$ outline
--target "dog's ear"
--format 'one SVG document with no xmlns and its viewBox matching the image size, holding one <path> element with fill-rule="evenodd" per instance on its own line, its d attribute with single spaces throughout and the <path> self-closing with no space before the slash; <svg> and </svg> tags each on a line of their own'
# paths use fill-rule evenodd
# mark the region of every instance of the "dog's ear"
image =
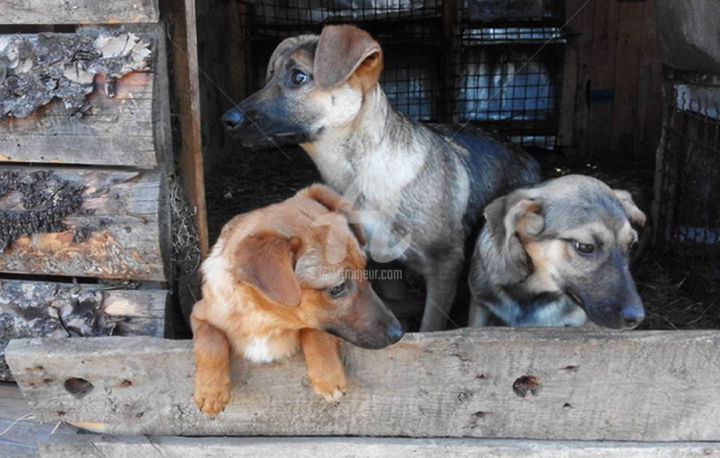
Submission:
<svg viewBox="0 0 720 458">
<path fill-rule="evenodd" d="M 366 32 L 356 27 L 347 25 L 325 26 L 322 31 L 316 48 L 314 60 L 314 78 L 320 88 L 329 89 L 342 84 L 352 76 L 356 76 L 364 92 L 373 86 L 378 80 L 382 67 L 382 51 L 380 45 Z"/>
<path fill-rule="evenodd" d="M 242 240 L 235 250 L 235 262 L 234 271 L 237 279 L 249 283 L 255 287 L 271 300 L 289 306 L 296 306 L 300 304 L 302 291 L 294 273 L 294 267 L 298 251 L 303 242 L 297 237 L 287 238 L 271 232 L 266 232 L 249 236 Z"/>
<path fill-rule="evenodd" d="M 300 191 L 298 194 L 314 200 L 326 207 L 329 211 L 339 213 L 345 217 L 351 230 L 355 236 L 360 246 L 366 245 L 366 237 L 354 208 L 352 204 L 327 186 L 320 184 L 316 184 Z"/>
<path fill-rule="evenodd" d="M 495 281 L 501 284 L 510 284 L 526 278 L 531 272 L 531 265 L 522 242 L 540 234 L 544 227 L 544 218 L 542 214 L 542 200 L 525 195 L 519 191 L 515 193 L 496 199 L 487 206 L 484 212 L 489 238 L 484 255 L 492 272 Z"/>
<path fill-rule="evenodd" d="M 616 197 L 621 204 L 630 222 L 633 226 L 642 228 L 646 225 L 647 218 L 644 212 L 638 208 L 629 192 L 624 190 L 614 189 L 613 191 Z"/>
</svg>

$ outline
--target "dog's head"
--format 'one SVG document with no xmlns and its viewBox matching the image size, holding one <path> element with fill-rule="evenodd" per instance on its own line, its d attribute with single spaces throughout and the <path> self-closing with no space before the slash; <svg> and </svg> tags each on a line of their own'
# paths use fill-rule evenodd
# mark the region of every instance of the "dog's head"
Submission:
<svg viewBox="0 0 720 458">
<path fill-rule="evenodd" d="M 242 221 L 242 226 L 249 229 L 238 231 L 239 240 L 233 247 L 230 269 L 236 281 L 249 285 L 256 298 L 255 302 L 294 327 L 319 329 L 339 336 L 358 346 L 366 348 L 383 348 L 398 341 L 403 335 L 402 326 L 375 293 L 364 274 L 366 259 L 361 247 L 365 242 L 365 237 L 353 214 L 352 206 L 333 191 L 323 185 L 315 185 L 301 191 L 289 200 L 262 210 Z"/>
<path fill-rule="evenodd" d="M 484 230 L 490 241 L 479 248 L 493 283 L 508 286 L 524 281 L 526 287 L 538 293 L 563 293 L 585 310 L 590 319 L 599 325 L 611 328 L 634 328 L 644 320 L 644 308 L 629 270 L 629 256 L 639 237 L 634 227 L 644 227 L 646 216 L 634 203 L 628 192 L 612 189 L 597 179 L 576 175 L 570 175 L 549 181 L 536 187 L 519 190 L 491 202 L 485 209 L 486 226 Z"/>
<path fill-rule="evenodd" d="M 360 112 L 365 94 L 377 83 L 382 67 L 382 53 L 380 45 L 366 32 L 352 25 L 325 26 L 320 35 L 305 35 L 286 39 L 277 46 L 268 63 L 265 86 L 257 92 L 223 115 L 222 120 L 227 130 L 240 137 L 246 146 L 264 146 L 271 142 L 278 144 L 308 143 L 317 139 L 323 132 L 350 124 Z"/>
</svg>

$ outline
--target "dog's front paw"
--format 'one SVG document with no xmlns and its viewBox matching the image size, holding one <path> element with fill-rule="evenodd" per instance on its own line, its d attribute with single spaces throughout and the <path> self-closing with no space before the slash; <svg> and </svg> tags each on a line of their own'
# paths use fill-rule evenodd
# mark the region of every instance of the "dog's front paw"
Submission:
<svg viewBox="0 0 720 458">
<path fill-rule="evenodd" d="M 220 389 L 218 390 L 196 390 L 193 396 L 194 401 L 198 408 L 209 417 L 213 418 L 219 414 L 225 407 L 229 401 L 230 395 L 229 390 Z"/>
<path fill-rule="evenodd" d="M 214 385 L 207 385 L 201 386 L 195 385 L 195 389 L 193 395 L 193 399 L 198 408 L 208 417 L 213 418 L 219 414 L 225 407 L 229 401 L 230 397 L 230 384 L 228 380 L 228 383 L 222 383 Z"/>
<path fill-rule="evenodd" d="M 337 403 L 345 394 L 347 383 L 344 373 L 341 377 L 317 379 L 311 378 L 312 387 L 315 393 L 323 397 L 328 403 Z"/>
</svg>

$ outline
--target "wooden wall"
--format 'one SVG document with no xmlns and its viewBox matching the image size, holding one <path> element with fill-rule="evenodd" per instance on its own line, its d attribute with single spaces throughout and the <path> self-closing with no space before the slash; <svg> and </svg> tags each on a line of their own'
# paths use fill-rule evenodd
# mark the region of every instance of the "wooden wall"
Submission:
<svg viewBox="0 0 720 458">
<path fill-rule="evenodd" d="M 166 310 L 174 280 L 170 262 L 171 232 L 168 191 L 173 166 L 164 25 L 158 22 L 158 1 L 119 1 L 105 9 L 88 0 L 49 0 L 45 3 L 21 0 L 0 5 L 0 213 L 0 382 L 13 379 L 4 361 L 4 347 L 11 338 L 52 336 L 56 337 L 147 334 L 163 336 Z"/>
<path fill-rule="evenodd" d="M 614 160 L 649 159 L 653 157 L 659 140 L 662 117 L 661 77 L 657 51 L 655 0 L 566 0 L 566 19 L 576 14 L 565 29 L 569 35 L 565 63 L 562 113 L 558 142 L 572 158 L 597 161 Z"/>
</svg>

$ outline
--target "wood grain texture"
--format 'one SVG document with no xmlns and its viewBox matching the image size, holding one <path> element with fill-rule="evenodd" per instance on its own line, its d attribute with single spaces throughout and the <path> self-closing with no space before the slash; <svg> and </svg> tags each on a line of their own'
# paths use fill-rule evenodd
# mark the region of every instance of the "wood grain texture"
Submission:
<svg viewBox="0 0 720 458">
<path fill-rule="evenodd" d="M 635 144 L 634 140 L 637 135 L 640 122 L 639 100 L 640 94 L 639 78 L 641 71 L 640 65 L 644 49 L 643 19 L 648 13 L 645 9 L 646 2 L 627 2 L 618 4 L 618 30 L 616 48 L 616 61 L 617 69 L 615 73 L 614 92 L 611 133 L 610 138 L 610 150 L 622 157 L 633 157 Z"/>
<path fill-rule="evenodd" d="M 586 153 L 589 111 L 587 92 L 590 76 L 588 61 L 592 55 L 592 35 L 593 17 L 592 4 L 586 4 L 585 0 L 567 0 L 565 4 L 566 18 L 574 18 L 567 24 L 568 40 L 566 47 L 563 78 L 563 92 L 561 96 L 561 108 L 558 140 L 568 155 L 574 158 L 583 157 Z M 575 85 L 571 85 L 574 79 Z"/>
<path fill-rule="evenodd" d="M 182 6 L 171 0 L 163 0 L 163 11 L 171 25 L 172 45 L 168 51 L 172 54 L 173 68 L 174 107 L 179 114 L 179 129 L 182 133 L 179 147 L 178 160 L 188 201 L 195 212 L 195 221 L 197 228 L 201 252 L 204 258 L 209 250 L 209 242 L 205 196 L 203 158 L 203 143 L 201 127 L 200 77 L 195 0 L 183 0 Z"/>
<path fill-rule="evenodd" d="M 148 22 L 157 22 L 159 18 L 158 0 L 115 0 L 111 2 L 100 2 L 96 0 L 9 0 L 0 3 L 0 24 L 102 24 Z"/>
<path fill-rule="evenodd" d="M 47 422 L 62 419 L 92 430 L 117 434 L 224 435 L 366 435 L 373 436 L 518 438 L 564 440 L 702 441 L 720 439 L 720 396 L 716 387 L 720 374 L 720 331 L 660 332 L 596 332 L 571 329 L 498 329 L 486 328 L 423 334 L 409 334 L 399 343 L 385 350 L 371 351 L 343 345 L 342 350 L 349 380 L 348 393 L 337 406 L 329 404 L 314 394 L 304 379 L 306 366 L 300 357 L 277 364 L 252 366 L 243 362 L 235 364 L 231 404 L 213 421 L 202 416 L 191 401 L 193 367 L 190 342 L 143 338 L 13 340 L 6 351 L 7 360 L 35 414 Z M 79 399 L 63 387 L 69 377 L 80 377 L 91 383 L 94 389 Z"/>
<path fill-rule="evenodd" d="M 568 41 L 565 57 L 561 118 L 558 134 L 559 144 L 567 155 L 577 160 L 590 160 L 596 162 L 648 158 L 653 157 L 659 140 L 662 117 L 659 64 L 656 39 L 655 0 L 634 2 L 567 0 L 565 4 L 568 19 L 581 8 L 585 7 L 567 26 Z M 590 95 L 595 91 L 600 91 L 592 101 Z"/>
<path fill-rule="evenodd" d="M 562 457 L 589 458 L 676 458 L 705 457 L 720 453 L 720 445 L 716 443 L 654 443 L 578 442 L 471 439 L 350 438 L 197 438 L 175 437 L 148 437 L 128 438 L 104 436 L 96 437 L 91 435 L 84 437 L 70 437 L 64 442 L 42 445 L 39 450 L 39 457 L 56 458 L 96 457 L 100 458 L 175 457 L 201 456 L 205 458 L 246 457 L 273 457 L 292 456 L 298 458 L 335 458 L 339 457 L 398 458 L 426 458 L 446 457 L 469 458 L 483 457 L 508 458 L 549 458 Z"/>
<path fill-rule="evenodd" d="M 8 383 L 0 383 L 0 429 L 3 433 L 0 437 L 0 456 L 16 458 L 33 458 L 38 456 L 38 449 L 41 444 L 76 442 L 77 429 L 69 425 L 59 424 L 42 423 L 32 417 L 29 407 L 16 385 Z"/>
<path fill-rule="evenodd" d="M 0 162 L 18 162 L 129 166 L 137 168 L 151 169 L 167 159 L 166 150 L 170 148 L 169 133 L 167 75 L 165 63 L 164 29 L 158 24 L 128 26 L 136 32 L 135 36 L 150 44 L 150 53 L 151 70 L 131 73 L 119 78 L 109 78 L 104 75 L 84 75 L 92 92 L 86 96 L 86 106 L 79 112 L 76 107 L 66 107 L 63 101 L 56 99 L 34 111 L 31 115 L 24 118 L 9 117 L 0 120 Z M 69 40 L 89 34 L 98 34 L 98 27 L 92 28 L 80 28 L 76 34 L 54 34 L 49 37 L 61 37 Z M 22 35 L 33 43 L 39 42 L 38 35 Z M 107 27 L 108 35 L 117 34 L 117 27 Z M 0 40 L 11 38 L 0 35 Z"/>
<path fill-rule="evenodd" d="M 592 3 L 594 23 L 592 30 L 592 57 L 590 61 L 590 72 L 589 89 L 591 94 L 595 91 L 613 91 L 615 81 L 617 53 L 618 15 L 619 3 L 615 0 L 600 0 Z M 587 146 L 587 154 L 591 159 L 601 160 L 610 153 L 614 99 L 596 103 L 590 101 L 588 117 Z"/>
<path fill-rule="evenodd" d="M 0 279 L 0 380 L 8 381 L 13 380 L 4 359 L 4 348 L 12 338 L 124 335 L 148 335 L 158 337 L 163 337 L 165 310 L 168 298 L 168 291 L 155 289 L 137 290 L 117 289 L 119 286 L 25 281 Z"/>
<path fill-rule="evenodd" d="M 14 240 L 0 257 L 0 272 L 69 276 L 161 281 L 166 279 L 158 215 L 162 212 L 161 203 L 162 176 L 159 172 L 91 169 L 52 168 L 53 175 L 69 183 L 83 186 L 81 208 L 63 220 L 68 229 L 62 232 L 34 234 L 30 236 L 22 236 Z M 17 172 L 21 178 L 41 169 L 20 167 L 1 167 L 0 171 Z M 10 199 L 0 200 L 0 208 L 17 206 L 22 204 L 14 201 L 11 194 Z"/>
<path fill-rule="evenodd" d="M 154 142 L 153 121 L 153 73 L 133 73 L 116 80 L 116 95 L 111 98 L 107 96 L 107 80 L 102 76 L 96 77 L 94 91 L 87 97 L 92 110 L 83 115 L 70 113 L 60 101 L 54 101 L 24 119 L 11 118 L 0 121 L 0 162 L 21 162 L 102 165 L 121 165 L 142 168 L 154 168 L 157 164 Z"/>
</svg>

